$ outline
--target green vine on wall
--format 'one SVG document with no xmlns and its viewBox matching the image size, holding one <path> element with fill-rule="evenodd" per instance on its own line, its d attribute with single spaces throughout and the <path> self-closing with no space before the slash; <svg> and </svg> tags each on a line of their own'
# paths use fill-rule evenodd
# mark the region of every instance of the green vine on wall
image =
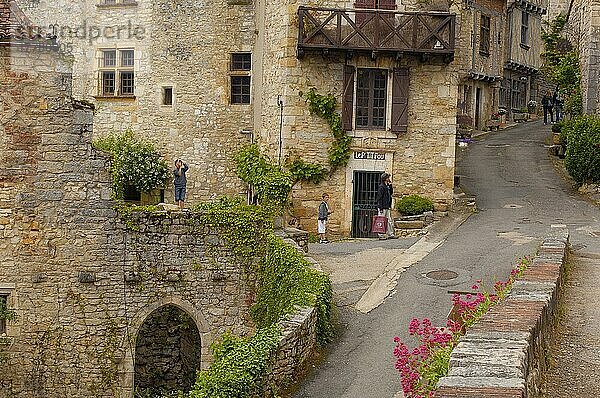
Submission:
<svg viewBox="0 0 600 398">
<path fill-rule="evenodd" d="M 307 181 L 317 184 L 321 182 L 330 174 L 334 172 L 337 168 L 346 166 L 350 158 L 352 137 L 348 136 L 343 129 L 340 115 L 337 111 L 337 101 L 333 94 L 324 95 L 317 93 L 316 89 L 312 87 L 304 95 L 311 114 L 319 116 L 327 122 L 333 135 L 334 140 L 328 150 L 328 156 L 329 170 L 323 165 L 316 163 L 307 162 L 297 157 L 293 157 L 289 160 L 287 165 L 294 178 L 295 181 Z"/>
<path fill-rule="evenodd" d="M 543 71 L 547 78 L 552 82 L 557 85 L 560 92 L 565 99 L 564 112 L 572 117 L 582 114 L 583 106 L 581 88 L 581 70 L 579 60 L 579 53 L 572 45 L 565 35 L 564 31 L 567 21 L 567 17 L 561 14 L 557 16 L 554 20 L 545 23 L 546 27 L 542 29 L 542 39 L 545 45 L 545 49 L 542 55 L 545 59 Z"/>
<path fill-rule="evenodd" d="M 165 161 L 160 156 L 152 144 L 144 141 L 136 137 L 130 129 L 122 133 L 112 133 L 105 137 L 96 139 L 93 143 L 93 148 L 110 153 L 112 157 L 111 171 L 112 177 L 112 199 L 123 199 L 125 186 L 132 186 L 140 192 L 147 192 L 159 187 L 163 187 L 169 174 L 168 168 Z"/>
</svg>

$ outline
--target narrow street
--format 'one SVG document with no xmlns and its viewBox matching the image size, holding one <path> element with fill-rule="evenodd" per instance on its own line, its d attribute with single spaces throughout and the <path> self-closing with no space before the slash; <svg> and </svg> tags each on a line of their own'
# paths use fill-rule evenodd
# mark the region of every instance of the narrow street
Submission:
<svg viewBox="0 0 600 398">
<path fill-rule="evenodd" d="M 475 196 L 478 210 L 463 222 L 465 216 L 454 214 L 441 221 L 425 238 L 380 242 L 361 242 L 354 247 L 352 242 L 334 243 L 325 247 L 313 245 L 309 251 L 331 274 L 340 310 L 340 334 L 321 363 L 317 364 L 295 394 L 295 398 L 366 398 L 393 398 L 400 389 L 399 376 L 394 369 L 393 340 L 395 335 L 408 339 L 407 327 L 411 319 L 428 317 L 438 324 L 444 323 L 451 305 L 449 290 L 468 291 L 475 281 L 481 279 L 490 287 L 497 279 L 506 278 L 513 265 L 519 257 L 533 254 L 551 224 L 565 224 L 569 227 L 574 253 L 600 253 L 600 210 L 577 195 L 555 171 L 549 159 L 545 142 L 550 128 L 536 121 L 506 131 L 496 132 L 480 137 L 466 148 L 457 148 L 457 172 L 461 177 L 461 186 L 468 196 Z M 391 263 L 396 264 L 391 282 L 398 281 L 380 306 L 375 299 L 373 309 L 357 305 L 388 269 Z M 413 256 L 416 262 L 401 261 L 416 243 L 432 249 L 420 256 Z M 433 270 L 440 270 L 453 279 L 436 280 L 423 276 Z"/>
</svg>

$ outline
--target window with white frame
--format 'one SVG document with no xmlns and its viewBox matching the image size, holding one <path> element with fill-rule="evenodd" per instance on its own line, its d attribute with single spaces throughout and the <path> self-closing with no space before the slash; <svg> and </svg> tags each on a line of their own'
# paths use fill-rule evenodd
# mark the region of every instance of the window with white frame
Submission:
<svg viewBox="0 0 600 398">
<path fill-rule="evenodd" d="M 134 59 L 134 49 L 104 49 L 100 50 L 99 69 L 99 96 L 133 96 L 135 84 Z"/>
</svg>

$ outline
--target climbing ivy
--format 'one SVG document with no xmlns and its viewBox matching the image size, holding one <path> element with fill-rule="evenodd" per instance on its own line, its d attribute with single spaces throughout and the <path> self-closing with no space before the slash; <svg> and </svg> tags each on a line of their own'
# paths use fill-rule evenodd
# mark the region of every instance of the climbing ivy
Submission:
<svg viewBox="0 0 600 398">
<path fill-rule="evenodd" d="M 548 80 L 556 84 L 560 92 L 565 99 L 564 112 L 570 116 L 573 117 L 581 114 L 583 108 L 581 90 L 581 70 L 579 60 L 579 53 L 572 45 L 566 36 L 564 30 L 567 20 L 563 14 L 557 16 L 554 20 L 545 23 L 545 28 L 542 29 L 542 39 L 544 42 L 545 48 L 542 55 L 545 59 L 543 71 Z"/>
<path fill-rule="evenodd" d="M 153 189 L 164 186 L 166 180 L 168 176 L 168 168 L 165 161 L 159 155 L 152 144 L 136 138 L 130 129 L 122 133 L 114 133 L 98 139 L 93 142 L 94 148 L 110 153 L 112 157 L 111 173 L 112 177 L 112 199 L 123 199 L 124 187 L 131 186 L 141 192 L 147 192 Z"/>
<path fill-rule="evenodd" d="M 308 181 L 317 184 L 324 180 L 326 178 L 328 171 L 323 165 L 317 163 L 313 163 L 307 162 L 299 158 L 295 158 L 294 160 L 289 161 L 287 165 L 292 176 L 294 181 Z"/>
<path fill-rule="evenodd" d="M 330 167 L 332 172 L 339 167 L 347 166 L 350 156 L 350 148 L 352 141 L 352 137 L 348 136 L 343 129 L 340 114 L 336 111 L 337 101 L 332 94 L 323 95 L 317 93 L 315 87 L 309 89 L 305 96 L 311 114 L 314 114 L 324 119 L 328 124 L 333 135 L 334 139 L 328 151 L 328 158 Z"/>
</svg>

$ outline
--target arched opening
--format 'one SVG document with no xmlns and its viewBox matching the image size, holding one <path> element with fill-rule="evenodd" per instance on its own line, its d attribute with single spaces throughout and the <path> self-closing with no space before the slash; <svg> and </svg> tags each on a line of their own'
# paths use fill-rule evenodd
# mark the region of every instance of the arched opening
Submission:
<svg viewBox="0 0 600 398">
<path fill-rule="evenodd" d="M 186 392 L 190 390 L 195 381 L 196 372 L 201 369 L 201 339 L 198 327 L 190 315 L 175 305 L 165 305 L 153 311 L 140 326 L 136 341 L 135 354 L 134 377 L 135 396 L 142 397 L 180 390 Z"/>
</svg>

